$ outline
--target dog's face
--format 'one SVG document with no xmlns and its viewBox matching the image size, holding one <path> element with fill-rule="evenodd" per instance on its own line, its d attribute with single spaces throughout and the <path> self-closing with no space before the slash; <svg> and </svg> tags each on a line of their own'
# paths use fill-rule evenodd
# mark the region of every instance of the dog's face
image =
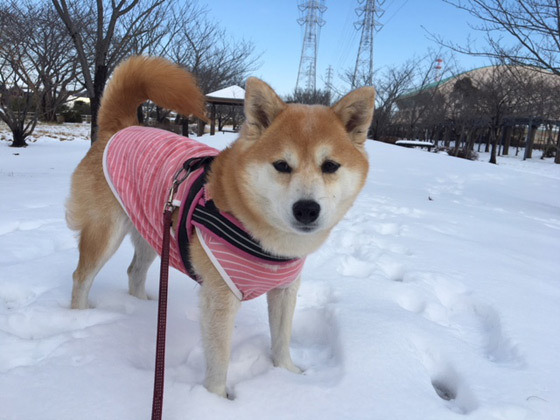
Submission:
<svg viewBox="0 0 560 420">
<path fill-rule="evenodd" d="M 349 209 L 365 182 L 368 170 L 367 156 L 364 150 L 364 144 L 373 113 L 374 88 L 363 88 L 349 94 L 332 107 L 285 104 L 268 85 L 257 79 L 248 79 L 245 103 L 246 120 L 240 138 L 235 146 L 238 150 L 237 159 L 238 171 L 237 183 L 241 196 L 253 219 L 287 235 L 287 239 L 314 242 L 314 237 L 323 240 Z M 266 238 L 259 237 L 261 241 L 266 243 Z"/>
<path fill-rule="evenodd" d="M 254 144 L 247 151 L 242 185 L 248 197 L 258 205 L 266 219 L 277 228 L 288 233 L 306 235 L 330 229 L 339 221 L 349 208 L 363 185 L 367 174 L 368 164 L 363 148 L 359 148 L 352 144 L 344 128 L 333 111 L 326 107 L 313 107 L 293 105 L 286 108 Z"/>
</svg>

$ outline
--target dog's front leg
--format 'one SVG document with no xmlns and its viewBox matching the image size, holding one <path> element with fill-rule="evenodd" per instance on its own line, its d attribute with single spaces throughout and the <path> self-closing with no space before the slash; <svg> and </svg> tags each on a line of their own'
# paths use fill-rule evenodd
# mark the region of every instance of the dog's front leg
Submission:
<svg viewBox="0 0 560 420">
<path fill-rule="evenodd" d="M 203 279 L 201 294 L 201 323 L 206 362 L 206 372 L 205 387 L 211 392 L 227 398 L 226 381 L 231 349 L 231 343 L 235 317 L 241 302 L 235 296 L 220 277 L 209 276 Z"/>
<path fill-rule="evenodd" d="M 292 323 L 298 290 L 300 285 L 300 277 L 289 286 L 271 290 L 267 295 L 272 347 L 272 357 L 274 366 L 284 368 L 292 372 L 300 373 L 303 371 L 293 364 L 291 357 L 289 348 L 291 339 Z"/>
</svg>

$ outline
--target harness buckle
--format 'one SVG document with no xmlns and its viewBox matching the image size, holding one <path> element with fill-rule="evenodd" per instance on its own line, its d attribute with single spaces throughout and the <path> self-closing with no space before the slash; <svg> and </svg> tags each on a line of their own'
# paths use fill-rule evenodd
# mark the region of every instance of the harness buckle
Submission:
<svg viewBox="0 0 560 420">
<path fill-rule="evenodd" d="M 206 157 L 198 157 L 189 159 L 183 163 L 183 166 L 178 170 L 174 176 L 172 185 L 169 191 L 168 199 L 164 208 L 164 212 L 171 211 L 177 207 L 174 203 L 174 199 L 178 189 L 181 183 L 185 181 L 191 173 L 204 166 L 208 165 L 213 160 L 214 156 Z"/>
<path fill-rule="evenodd" d="M 185 170 L 183 167 L 178 170 L 173 179 L 173 182 L 169 192 L 168 198 L 165 207 L 164 211 L 172 211 L 176 207 L 174 203 L 174 199 L 177 192 L 179 185 L 187 179 L 190 171 Z"/>
</svg>

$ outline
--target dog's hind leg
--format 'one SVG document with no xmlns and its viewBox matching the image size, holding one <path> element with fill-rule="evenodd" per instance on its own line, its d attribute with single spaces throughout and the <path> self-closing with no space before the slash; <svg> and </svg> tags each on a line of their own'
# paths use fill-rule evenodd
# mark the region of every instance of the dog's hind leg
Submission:
<svg viewBox="0 0 560 420">
<path fill-rule="evenodd" d="M 290 345 L 292 329 L 292 323 L 297 296 L 297 292 L 300 285 L 300 276 L 299 278 L 286 288 L 280 288 L 271 290 L 267 294 L 268 307 L 272 346 L 272 357 L 274 366 L 284 368 L 295 373 L 300 373 L 303 371 L 293 364 L 290 353 Z"/>
<path fill-rule="evenodd" d="M 98 223 L 89 223 L 82 227 L 80 235 L 79 246 L 80 255 L 78 265 L 73 274 L 73 283 L 71 307 L 74 309 L 86 309 L 88 305 L 87 301 L 89 292 L 94 279 L 96 275 L 103 266 L 116 251 L 130 228 L 130 224 L 124 213 L 115 217 L 107 217 Z"/>
<path fill-rule="evenodd" d="M 156 251 L 151 246 L 139 233 L 136 229 L 133 229 L 131 233 L 131 237 L 135 250 L 135 252 L 131 263 L 127 270 L 129 281 L 129 293 L 134 296 L 140 299 L 147 299 L 147 295 L 145 289 L 145 285 L 147 274 L 147 272 L 157 255 Z"/>
</svg>

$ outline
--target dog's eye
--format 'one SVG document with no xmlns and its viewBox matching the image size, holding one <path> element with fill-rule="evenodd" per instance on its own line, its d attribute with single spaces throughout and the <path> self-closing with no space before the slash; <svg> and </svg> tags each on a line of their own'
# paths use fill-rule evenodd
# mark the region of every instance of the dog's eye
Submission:
<svg viewBox="0 0 560 420">
<path fill-rule="evenodd" d="M 274 168 L 279 172 L 284 173 L 291 173 L 292 171 L 292 169 L 286 161 L 280 160 L 279 161 L 275 161 L 273 164 Z"/>
<path fill-rule="evenodd" d="M 331 160 L 327 160 L 322 164 L 321 168 L 322 172 L 327 174 L 331 174 L 335 172 L 339 169 L 341 165 L 338 163 Z"/>
</svg>

